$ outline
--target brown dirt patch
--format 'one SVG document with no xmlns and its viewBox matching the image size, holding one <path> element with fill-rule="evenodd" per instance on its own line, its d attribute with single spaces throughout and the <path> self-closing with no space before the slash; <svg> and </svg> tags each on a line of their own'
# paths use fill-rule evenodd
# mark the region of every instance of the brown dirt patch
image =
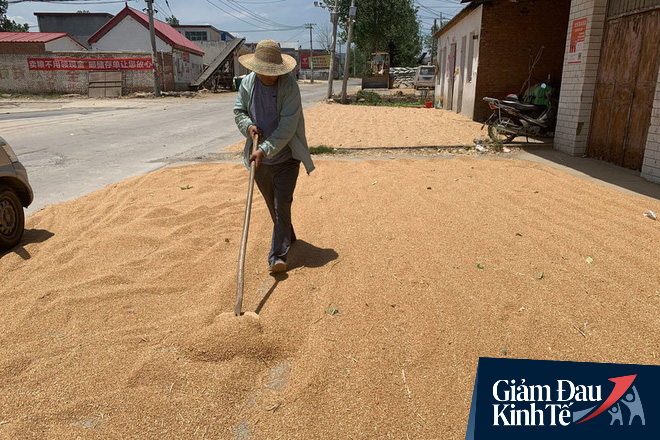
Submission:
<svg viewBox="0 0 660 440">
<path fill-rule="evenodd" d="M 624 195 L 537 164 L 512 160 L 463 158 L 356 162 L 320 161 L 312 176 L 301 175 L 293 210 L 299 241 L 291 251 L 289 273 L 276 280 L 267 275 L 266 259 L 271 223 L 260 195 L 256 194 L 246 262 L 245 311 L 259 311 L 258 326 L 235 327 L 218 316 L 233 309 L 236 269 L 248 173 L 240 164 L 199 164 L 165 169 L 116 184 L 73 201 L 48 207 L 27 219 L 27 245 L 0 258 L 1 301 L 0 438 L 77 438 L 464 438 L 476 368 L 479 356 L 582 361 L 658 364 L 660 284 L 657 268 L 657 246 L 660 224 L 641 215 L 648 209 L 660 210 L 650 199 Z"/>
<path fill-rule="evenodd" d="M 437 109 L 331 104 L 323 103 L 304 111 L 308 143 L 310 147 L 324 145 L 335 148 L 409 147 L 428 146 L 452 146 L 473 145 L 474 138 L 487 137 L 486 131 L 481 130 L 481 124 L 453 112 Z M 227 152 L 241 151 L 245 142 L 241 141 L 222 150 Z"/>
</svg>

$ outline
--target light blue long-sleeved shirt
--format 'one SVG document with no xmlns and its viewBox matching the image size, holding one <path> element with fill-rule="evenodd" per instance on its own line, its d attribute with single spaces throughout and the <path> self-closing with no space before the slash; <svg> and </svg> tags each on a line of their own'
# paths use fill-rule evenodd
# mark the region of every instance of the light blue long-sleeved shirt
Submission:
<svg viewBox="0 0 660 440">
<path fill-rule="evenodd" d="M 302 162 L 308 174 L 315 169 L 307 144 L 300 92 L 297 82 L 291 74 L 285 74 L 278 78 L 277 104 L 279 121 L 277 127 L 266 140 L 260 144 L 259 148 L 266 158 L 271 158 L 287 145 L 291 148 L 292 156 Z M 249 169 L 248 160 L 250 153 L 251 141 L 249 137 L 249 127 L 254 124 L 250 109 L 255 82 L 257 77 L 253 71 L 243 79 L 239 88 L 236 103 L 234 109 L 235 121 L 240 132 L 247 137 L 244 150 L 244 164 Z"/>
</svg>

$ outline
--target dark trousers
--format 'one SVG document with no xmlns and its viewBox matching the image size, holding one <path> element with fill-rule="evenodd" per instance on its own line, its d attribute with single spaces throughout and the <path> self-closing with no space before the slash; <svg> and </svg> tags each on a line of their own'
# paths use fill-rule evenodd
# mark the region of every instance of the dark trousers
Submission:
<svg viewBox="0 0 660 440">
<path fill-rule="evenodd" d="M 291 244 L 295 239 L 295 234 L 293 230 L 291 216 L 291 207 L 295 188 L 299 172 L 300 161 L 292 158 L 285 162 L 273 165 L 263 164 L 256 170 L 255 178 L 257 185 L 265 200 L 274 224 L 270 252 L 268 258 L 270 266 L 278 259 L 286 262 L 286 257 Z"/>
</svg>

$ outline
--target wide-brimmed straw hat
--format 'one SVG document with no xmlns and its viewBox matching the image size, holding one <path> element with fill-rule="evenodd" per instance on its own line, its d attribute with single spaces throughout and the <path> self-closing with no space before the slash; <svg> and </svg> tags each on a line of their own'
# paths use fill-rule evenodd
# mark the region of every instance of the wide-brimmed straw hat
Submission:
<svg viewBox="0 0 660 440">
<path fill-rule="evenodd" d="M 272 40 L 262 40 L 257 45 L 254 54 L 247 54 L 239 57 L 239 62 L 247 68 L 259 74 L 270 76 L 279 76 L 290 72 L 296 67 L 297 63 L 294 58 L 286 54 L 282 54 L 278 43 Z"/>
</svg>

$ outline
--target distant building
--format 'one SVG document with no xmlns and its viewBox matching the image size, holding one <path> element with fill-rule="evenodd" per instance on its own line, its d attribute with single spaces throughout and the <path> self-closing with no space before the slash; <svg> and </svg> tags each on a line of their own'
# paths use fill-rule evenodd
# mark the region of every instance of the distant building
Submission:
<svg viewBox="0 0 660 440">
<path fill-rule="evenodd" d="M 436 102 L 441 102 L 443 108 L 476 120 L 485 120 L 492 112 L 483 97 L 503 98 L 512 93 L 519 93 L 530 74 L 530 62 L 538 57 L 531 78 L 532 84 L 548 79 L 548 74 L 556 79 L 561 78 L 570 4 L 570 0 L 538 0 L 531 2 L 514 2 L 507 0 L 461 0 L 467 6 L 434 35 L 438 40 L 436 59 L 437 73 L 435 91 Z"/>
<path fill-rule="evenodd" d="M 226 31 L 219 30 L 210 25 L 177 25 L 172 27 L 191 41 L 229 41 L 235 38 L 232 34 Z"/>
<path fill-rule="evenodd" d="M 309 49 L 299 49 L 297 59 L 298 59 L 299 79 L 308 79 L 312 77 L 312 66 L 314 79 L 318 79 L 327 80 L 329 76 L 330 57 L 331 58 L 329 51 L 322 50 L 314 50 L 311 66 L 310 65 L 310 53 Z M 333 78 L 337 79 L 339 75 L 340 59 L 336 53 L 333 66 L 334 74 Z"/>
<path fill-rule="evenodd" d="M 236 38 L 229 32 L 220 30 L 210 25 L 178 25 L 172 27 L 187 39 L 192 41 L 204 51 L 203 62 L 205 66 L 211 65 L 218 55 L 223 52 L 228 43 Z"/>
<path fill-rule="evenodd" d="M 61 13 L 37 12 L 33 14 L 37 17 L 40 32 L 53 33 L 66 33 L 89 49 L 90 47 L 87 41 L 91 36 L 114 16 L 108 13 Z"/>
<path fill-rule="evenodd" d="M 0 32 L 0 54 L 43 54 L 47 52 L 60 51 L 84 51 L 85 47 L 65 33 L 22 32 Z"/>
<path fill-rule="evenodd" d="M 162 67 L 161 76 L 167 89 L 185 90 L 195 80 L 200 76 L 203 70 L 203 61 L 204 51 L 168 24 L 158 20 L 154 19 L 157 52 L 159 52 L 159 63 Z M 148 52 L 152 51 L 149 28 L 149 17 L 143 13 L 127 6 L 89 38 L 88 42 L 95 51 L 117 51 Z"/>
<path fill-rule="evenodd" d="M 0 32 L 0 57 L 1 61 L 0 90 L 4 93 L 42 93 L 87 94 L 91 97 L 116 97 L 128 92 L 144 91 L 153 89 L 153 68 L 151 52 L 98 52 L 89 50 L 65 33 L 15 32 Z"/>
<path fill-rule="evenodd" d="M 293 73 L 297 78 L 300 67 L 300 46 L 299 42 L 295 41 L 291 42 L 280 42 L 281 53 L 286 54 L 292 56 L 296 60 L 297 64 L 296 69 L 294 69 Z"/>
</svg>

